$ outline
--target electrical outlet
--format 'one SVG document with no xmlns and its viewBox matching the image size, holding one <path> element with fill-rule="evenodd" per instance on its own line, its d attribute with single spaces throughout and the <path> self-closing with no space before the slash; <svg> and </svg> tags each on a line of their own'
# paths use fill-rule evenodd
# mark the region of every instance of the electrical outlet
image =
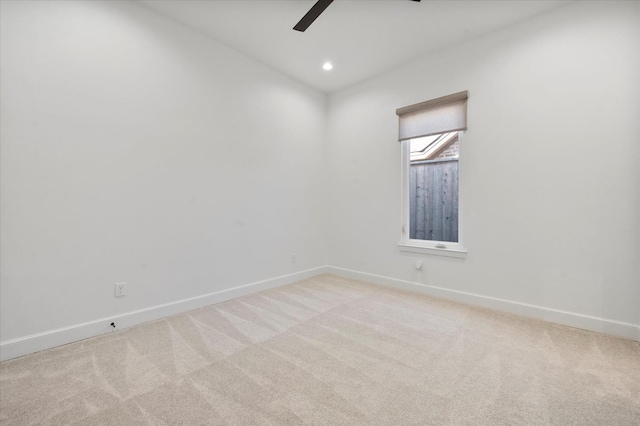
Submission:
<svg viewBox="0 0 640 426">
<path fill-rule="evenodd" d="M 294 253 L 292 254 L 291 255 L 291 261 L 292 265 L 294 263 L 296 263 L 296 259 L 297 255 Z"/>
<path fill-rule="evenodd" d="M 115 297 L 121 297 L 126 295 L 126 287 L 125 289 L 126 283 L 124 282 L 120 283 L 116 283 L 115 286 Z"/>
</svg>

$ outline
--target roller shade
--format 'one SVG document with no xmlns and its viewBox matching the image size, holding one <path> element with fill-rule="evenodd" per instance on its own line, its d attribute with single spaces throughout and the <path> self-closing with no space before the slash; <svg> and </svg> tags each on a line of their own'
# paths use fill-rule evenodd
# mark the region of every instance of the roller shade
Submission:
<svg viewBox="0 0 640 426">
<path fill-rule="evenodd" d="M 468 91 L 461 92 L 420 103 L 397 109 L 396 113 L 399 117 L 399 141 L 448 132 L 466 130 L 467 128 L 467 107 Z"/>
</svg>

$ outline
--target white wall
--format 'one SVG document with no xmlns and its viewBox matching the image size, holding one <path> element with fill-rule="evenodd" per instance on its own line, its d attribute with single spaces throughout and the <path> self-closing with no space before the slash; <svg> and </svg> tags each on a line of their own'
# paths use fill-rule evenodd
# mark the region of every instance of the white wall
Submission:
<svg viewBox="0 0 640 426">
<path fill-rule="evenodd" d="M 304 86 L 232 50 L 131 2 L 2 2 L 1 41 L 1 151 L 1 267 L 1 340 L 6 341 L 291 273 L 327 264 L 324 208 L 325 96 Z M 127 297 L 114 299 L 114 282 L 127 281 Z M 290 253 L 297 253 L 297 263 L 291 265 Z"/>
<path fill-rule="evenodd" d="M 1 2 L 0 18 L 1 230 L 0 340 L 7 341 L 217 291 L 326 264 L 419 283 L 636 324 L 640 324 L 640 132 L 638 3 L 582 2 L 432 56 L 331 96 L 328 108 L 324 96 L 217 43 L 137 5 L 126 2 Z M 462 90 L 469 90 L 469 129 L 463 141 L 462 178 L 464 237 L 469 253 L 465 260 L 404 254 L 398 251 L 400 212 L 400 165 L 395 108 Z M 114 299 L 113 283 L 127 281 L 127 297 Z M 421 273 L 412 266 L 417 258 L 426 261 Z M 298 263 L 290 264 L 290 253 L 298 254 Z"/>
<path fill-rule="evenodd" d="M 330 96 L 328 124 L 330 195 L 330 265 L 392 278 L 639 325 L 640 273 L 640 206 L 639 55 L 639 2 L 579 2 L 432 56 Z M 463 140 L 461 167 L 464 239 L 468 254 L 466 260 L 399 253 L 396 245 L 400 238 L 400 155 L 395 108 L 469 89 L 468 130 Z M 422 272 L 413 268 L 417 258 L 426 261 Z"/>
</svg>

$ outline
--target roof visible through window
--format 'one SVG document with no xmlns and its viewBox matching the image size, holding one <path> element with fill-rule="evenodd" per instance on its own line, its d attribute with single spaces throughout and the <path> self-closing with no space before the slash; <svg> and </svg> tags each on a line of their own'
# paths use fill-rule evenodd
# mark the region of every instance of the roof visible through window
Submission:
<svg viewBox="0 0 640 426">
<path fill-rule="evenodd" d="M 419 138 L 411 139 L 410 142 L 410 162 L 418 161 L 433 160 L 446 151 L 448 152 L 447 158 L 448 157 L 458 158 L 458 154 L 457 150 L 458 132 L 443 133 Z M 455 148 L 449 151 L 448 148 Z"/>
</svg>

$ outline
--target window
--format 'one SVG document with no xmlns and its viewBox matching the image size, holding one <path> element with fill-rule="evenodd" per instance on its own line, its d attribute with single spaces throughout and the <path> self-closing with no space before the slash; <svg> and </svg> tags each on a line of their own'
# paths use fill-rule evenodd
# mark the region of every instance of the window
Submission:
<svg viewBox="0 0 640 426">
<path fill-rule="evenodd" d="M 466 252 L 463 248 L 460 215 L 459 178 L 459 161 L 463 132 L 466 128 L 466 109 L 468 94 L 467 91 L 398 109 L 400 124 L 399 139 L 402 145 L 402 220 L 400 249 L 406 251 L 460 257 L 464 257 Z"/>
</svg>

